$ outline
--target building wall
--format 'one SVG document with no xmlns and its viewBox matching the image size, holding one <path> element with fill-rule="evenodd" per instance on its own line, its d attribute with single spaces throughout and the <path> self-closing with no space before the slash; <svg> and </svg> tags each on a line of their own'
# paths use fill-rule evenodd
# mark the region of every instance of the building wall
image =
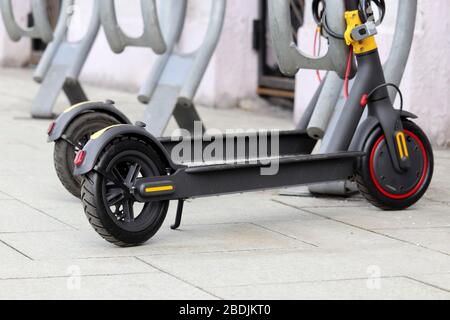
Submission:
<svg viewBox="0 0 450 320">
<path fill-rule="evenodd" d="M 402 87 L 405 95 L 405 108 L 421 116 L 418 121 L 430 135 L 436 145 L 450 146 L 450 98 L 448 66 L 449 62 L 450 39 L 447 35 L 450 28 L 448 21 L 450 6 L 447 0 L 419 0 L 418 20 L 414 45 Z M 257 17 L 258 0 L 228 0 L 225 28 L 216 52 L 210 64 L 197 96 L 197 102 L 218 107 L 231 107 L 236 105 L 239 99 L 256 97 L 257 79 L 257 57 L 251 47 L 252 41 L 252 22 Z M 147 48 L 128 48 L 121 56 L 112 53 L 101 31 L 83 71 L 82 80 L 89 83 L 129 90 L 137 92 L 155 60 L 155 55 Z M 190 0 L 188 16 L 184 33 L 178 48 L 183 52 L 189 52 L 201 43 L 205 28 L 208 23 L 209 1 L 201 0 Z M 0 24 L 0 61 L 2 65 L 13 66 L 21 66 L 28 61 L 30 53 L 30 40 L 24 39 L 17 43 L 12 43 L 5 34 L 3 24 Z M 138 35 L 142 25 L 139 16 L 139 0 L 117 1 L 120 12 L 120 23 L 131 35 Z M 301 71 L 298 76 L 296 107 L 296 119 L 300 115 L 318 84 L 312 71 Z M 77 40 L 83 35 L 90 17 L 88 13 L 92 4 L 92 0 L 77 0 L 76 14 L 72 22 L 70 40 Z M 400 0 L 387 0 L 389 10 L 385 23 L 381 26 L 378 41 L 384 58 L 388 53 L 395 23 L 395 4 Z M 310 14 L 307 18 L 306 26 L 301 32 L 301 44 L 305 50 L 311 51 L 314 26 Z M 24 24 L 29 7 L 29 1 L 15 1 L 17 18 Z M 308 6 L 311 0 L 307 0 Z"/>
<path fill-rule="evenodd" d="M 5 66 L 16 67 L 20 67 L 26 64 L 30 58 L 31 52 L 31 43 L 30 39 L 23 38 L 17 43 L 12 42 L 9 38 L 6 33 L 4 24 L 0 22 L 0 65 Z M 30 9 L 30 3 L 27 1 L 15 1 L 15 16 L 18 22 L 22 26 L 27 26 L 27 16 Z"/>
<path fill-rule="evenodd" d="M 228 1 L 224 30 L 216 52 L 210 64 L 197 96 L 197 101 L 203 104 L 220 107 L 231 107 L 237 105 L 238 99 L 255 95 L 257 80 L 257 64 L 256 53 L 252 51 L 252 28 L 253 20 L 257 17 L 258 0 L 247 0 L 244 7 L 240 1 Z M 111 52 L 103 32 L 101 32 L 84 69 L 82 78 L 86 81 L 101 85 L 137 91 L 151 69 L 156 57 L 148 48 L 127 48 L 123 54 L 117 55 Z M 191 52 L 201 45 L 205 31 L 209 21 L 210 4 L 206 0 L 190 0 L 188 8 L 188 13 L 184 31 L 178 47 L 179 52 Z M 142 20 L 134 18 L 140 16 L 138 0 L 131 1 L 117 1 L 118 7 L 120 23 L 129 34 L 137 36 L 142 28 Z M 77 13 L 82 12 L 82 17 L 75 15 L 73 23 L 72 37 L 78 38 L 90 17 L 84 13 L 90 11 L 91 4 L 89 0 L 79 0 Z"/>
</svg>

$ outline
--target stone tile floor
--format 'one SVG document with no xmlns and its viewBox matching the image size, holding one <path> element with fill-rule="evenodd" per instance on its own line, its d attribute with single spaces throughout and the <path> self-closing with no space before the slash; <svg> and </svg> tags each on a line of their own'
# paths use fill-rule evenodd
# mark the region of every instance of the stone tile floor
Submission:
<svg viewBox="0 0 450 320">
<path fill-rule="evenodd" d="M 169 227 L 175 215 L 173 206 L 164 226 L 155 238 L 145 245 L 137 248 L 119 249 L 103 241 L 89 226 L 79 202 L 68 194 L 59 183 L 53 168 L 52 145 L 46 144 L 45 132 L 49 121 L 29 119 L 29 106 L 38 87 L 31 81 L 30 71 L 2 69 L 0 73 L 0 209 L 0 299 L 81 299 L 299 299 L 450 299 L 450 151 L 436 151 L 436 173 L 433 185 L 423 201 L 409 210 L 402 212 L 382 212 L 368 205 L 362 198 L 336 199 L 313 198 L 305 193 L 298 196 L 281 196 L 277 191 L 195 200 L 187 204 L 182 229 L 172 232 Z M 290 118 L 284 116 L 274 116 L 270 113 L 257 114 L 240 110 L 218 110 L 199 108 L 209 127 L 228 128 L 291 128 Z M 134 120 L 138 119 L 142 111 L 133 94 L 89 87 L 91 99 L 113 98 Z M 67 104 L 62 99 L 58 105 L 58 112 Z"/>
</svg>

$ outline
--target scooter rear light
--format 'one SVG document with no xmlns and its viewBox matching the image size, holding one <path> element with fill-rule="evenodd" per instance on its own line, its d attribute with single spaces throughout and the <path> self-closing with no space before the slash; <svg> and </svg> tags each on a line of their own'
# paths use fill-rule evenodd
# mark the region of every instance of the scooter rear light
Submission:
<svg viewBox="0 0 450 320">
<path fill-rule="evenodd" d="M 54 122 L 51 122 L 47 130 L 47 134 L 50 135 L 51 135 L 56 125 L 56 122 L 52 121 Z"/>
<path fill-rule="evenodd" d="M 86 154 L 87 153 L 83 150 L 82 150 L 77 153 L 74 161 L 74 165 L 77 167 L 79 167 L 83 164 Z"/>
</svg>

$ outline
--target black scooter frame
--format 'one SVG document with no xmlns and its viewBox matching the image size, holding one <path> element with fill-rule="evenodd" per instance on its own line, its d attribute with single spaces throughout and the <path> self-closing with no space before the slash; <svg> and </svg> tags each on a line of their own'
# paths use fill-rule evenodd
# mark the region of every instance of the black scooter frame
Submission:
<svg viewBox="0 0 450 320">
<path fill-rule="evenodd" d="M 309 138 L 306 133 L 297 131 L 283 132 L 280 135 L 279 171 L 277 175 L 269 176 L 261 175 L 260 169 L 265 166 L 260 163 L 249 163 L 245 159 L 232 164 L 204 165 L 195 165 L 190 167 L 174 163 L 170 157 L 170 152 L 175 144 L 166 138 L 158 140 L 137 126 L 119 126 L 108 129 L 98 138 L 89 142 L 84 149 L 86 158 L 82 165 L 75 170 L 75 174 L 83 175 L 93 170 L 108 176 L 108 172 L 101 172 L 102 164 L 97 164 L 102 151 L 110 142 L 122 136 L 133 136 L 147 142 L 167 161 L 168 174 L 164 176 L 138 179 L 130 191 L 138 201 L 143 202 L 170 200 L 179 200 L 180 204 L 175 227 L 180 224 L 182 205 L 185 199 L 284 187 L 349 179 L 355 174 L 356 160 L 366 155 L 362 150 L 370 134 L 380 126 L 385 135 L 389 151 L 395 169 L 401 172 L 408 167 L 408 159 L 401 159 L 395 140 L 396 133 L 403 131 L 402 119 L 415 116 L 395 109 L 389 96 L 378 49 L 356 55 L 358 66 L 358 73 L 351 92 L 339 121 L 340 125 L 333 138 L 333 148 L 329 154 L 311 155 L 316 141 Z M 369 118 L 357 129 L 366 106 L 361 104 L 361 98 L 376 89 L 368 103 Z M 347 11 L 358 10 L 359 0 L 345 0 Z M 205 139 L 199 142 L 204 149 L 211 141 Z"/>
</svg>

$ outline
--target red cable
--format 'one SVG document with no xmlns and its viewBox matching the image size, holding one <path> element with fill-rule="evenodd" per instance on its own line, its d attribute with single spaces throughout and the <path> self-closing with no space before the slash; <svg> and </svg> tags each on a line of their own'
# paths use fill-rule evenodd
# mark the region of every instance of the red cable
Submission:
<svg viewBox="0 0 450 320">
<path fill-rule="evenodd" d="M 317 27 L 315 33 L 314 38 L 313 55 L 315 57 L 317 56 L 316 49 L 317 48 L 318 36 L 320 31 L 319 27 Z M 316 70 L 316 74 L 319 81 L 320 82 L 322 82 L 321 76 L 319 70 Z"/>
<path fill-rule="evenodd" d="M 344 95 L 347 100 L 349 96 L 349 79 L 351 70 L 353 54 L 353 48 L 351 45 L 350 48 L 347 66 L 345 77 L 344 88 Z"/>
</svg>

